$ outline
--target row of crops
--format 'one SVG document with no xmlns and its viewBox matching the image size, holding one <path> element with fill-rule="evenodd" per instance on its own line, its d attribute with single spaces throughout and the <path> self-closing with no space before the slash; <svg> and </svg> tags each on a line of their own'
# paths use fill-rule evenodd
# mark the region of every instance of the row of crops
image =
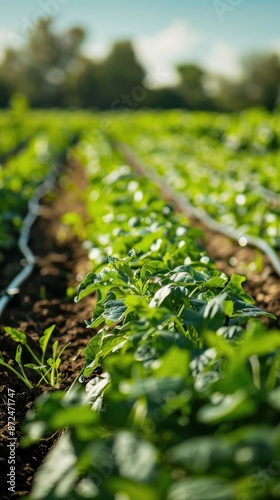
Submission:
<svg viewBox="0 0 280 500">
<path fill-rule="evenodd" d="M 245 246 L 248 239 L 257 237 L 266 242 L 274 249 L 280 249 L 280 191 L 279 162 L 280 124 L 276 117 L 256 111 L 243 113 L 242 118 L 201 114 L 190 116 L 172 112 L 166 121 L 159 115 L 142 114 L 135 127 L 132 117 L 114 122 L 112 129 L 115 136 L 131 145 L 133 149 L 147 166 L 154 169 L 174 190 L 183 194 L 202 215 L 206 213 L 225 228 L 225 233 L 231 228 L 238 229 L 240 244 Z M 279 259 L 277 269 L 280 274 L 280 264 Z"/>
<path fill-rule="evenodd" d="M 280 330 L 267 328 L 260 318 L 273 316 L 257 307 L 243 288 L 244 277 L 234 274 L 229 278 L 219 271 L 199 243 L 201 232 L 189 224 L 160 193 L 159 187 L 147 177 L 140 177 L 124 160 L 100 128 L 98 118 L 80 112 L 69 116 L 30 114 L 29 119 L 33 124 L 34 135 L 27 148 L 5 164 L 1 171 L 2 190 L 7 200 L 21 199 L 21 207 L 9 207 L 17 222 L 10 218 L 2 232 L 20 230 L 28 199 L 53 162 L 75 134 L 80 133 L 80 142 L 68 150 L 68 156 L 83 166 L 88 185 L 84 198 L 87 214 L 86 222 L 73 211 L 62 217 L 87 250 L 92 270 L 79 284 L 75 298 L 76 303 L 94 292 L 97 301 L 90 317 L 83 318 L 90 338 L 84 353 L 86 366 L 66 393 L 56 388 L 35 400 L 35 408 L 27 414 L 23 432 L 22 446 L 29 446 L 59 431 L 63 433 L 35 476 L 30 499 L 82 499 L 215 500 L 280 498 L 280 435 L 279 422 L 280 400 Z M 256 218 L 261 217 L 257 230 L 277 252 L 277 234 L 265 227 L 276 228 L 277 214 L 277 167 L 278 143 L 277 124 L 271 128 L 270 117 L 263 114 L 246 118 L 247 127 L 243 128 L 244 118 L 217 116 L 212 127 L 213 116 L 167 113 L 158 115 L 144 113 L 130 116 L 123 120 L 115 114 L 109 118 L 111 135 L 130 144 L 146 163 L 153 166 L 174 188 L 188 193 L 188 198 L 225 223 L 245 226 L 248 233 L 254 234 Z M 26 337 L 16 329 L 5 329 L 19 345 L 26 344 Z M 40 339 L 44 360 L 52 331 L 48 329 Z M 56 373 L 53 360 L 51 367 L 33 366 L 36 371 Z M 261 196 L 262 189 L 270 190 L 270 198 Z M 245 203 L 233 203 L 239 195 Z M 248 183 L 255 185 L 251 193 Z"/>
</svg>

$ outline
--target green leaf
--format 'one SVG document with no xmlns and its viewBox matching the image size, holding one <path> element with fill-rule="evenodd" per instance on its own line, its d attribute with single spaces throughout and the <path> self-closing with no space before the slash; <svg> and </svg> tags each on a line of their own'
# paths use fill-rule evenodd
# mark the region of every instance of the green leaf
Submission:
<svg viewBox="0 0 280 500">
<path fill-rule="evenodd" d="M 277 387 L 277 388 L 270 392 L 267 397 L 268 402 L 276 411 L 280 412 L 280 387 Z"/>
<path fill-rule="evenodd" d="M 124 304 L 126 305 L 130 312 L 133 311 L 137 312 L 140 316 L 140 314 L 146 315 L 149 311 L 149 305 L 146 297 L 141 297 L 134 295 L 129 295 L 124 299 Z"/>
<path fill-rule="evenodd" d="M 43 361 L 44 357 L 47 347 L 49 340 L 53 332 L 56 325 L 52 325 L 46 329 L 45 330 L 42 336 L 40 337 L 39 342 L 41 348 L 42 354 L 42 359 Z"/>
<path fill-rule="evenodd" d="M 191 266 L 182 265 L 184 266 L 179 266 L 174 269 L 170 274 L 170 279 L 177 282 L 194 283 L 205 283 L 207 280 L 207 276 L 197 271 Z"/>
<path fill-rule="evenodd" d="M 88 404 L 85 404 L 79 395 L 75 395 L 71 398 L 70 396 L 66 397 L 63 391 L 57 390 L 50 394 L 43 394 L 35 400 L 35 410 L 27 412 L 25 423 L 23 427 L 24 437 L 24 446 L 37 442 L 46 433 L 50 435 L 53 431 L 60 430 L 72 426 L 87 426 L 95 425 L 99 420 L 99 414 L 95 413 Z"/>
<path fill-rule="evenodd" d="M 235 347 L 230 344 L 224 337 L 215 333 L 209 331 L 205 333 L 205 338 L 209 347 L 215 347 L 219 355 L 224 355 L 230 358 L 234 356 L 236 351 L 235 352 Z M 218 331 L 222 330 L 222 328 L 218 330 Z"/>
<path fill-rule="evenodd" d="M 257 306 L 251 305 L 241 300 L 237 297 L 233 298 L 234 305 L 234 309 L 233 318 L 238 318 L 240 324 L 249 320 L 247 319 L 256 317 L 261 316 L 270 317 L 268 318 L 277 319 L 274 315 L 259 308 Z M 236 320 L 232 320 L 233 323 Z"/>
<path fill-rule="evenodd" d="M 252 355 L 261 356 L 274 352 L 280 347 L 280 336 L 279 331 L 275 329 L 266 331 L 263 325 L 255 323 L 255 324 L 250 325 L 245 335 L 243 342 L 237 346 L 236 351 L 239 360 L 246 359 Z"/>
<path fill-rule="evenodd" d="M 105 334 L 103 330 L 91 339 L 86 348 L 84 352 L 85 356 L 85 360 L 86 366 L 84 370 L 84 375 L 89 376 L 92 371 L 99 365 L 99 360 L 107 356 L 111 353 L 116 351 L 124 346 L 127 340 L 123 335 L 117 335 L 109 333 Z"/>
<path fill-rule="evenodd" d="M 196 474 L 202 474 L 226 463 L 230 463 L 232 454 L 232 450 L 229 444 L 226 440 L 211 436 L 205 436 L 192 438 L 168 450 L 166 455 L 169 462 L 178 467 L 184 467 L 188 472 Z"/>
<path fill-rule="evenodd" d="M 15 359 L 19 366 L 22 366 L 21 355 L 22 357 L 22 346 L 19 344 L 17 347 L 15 357 Z"/>
<path fill-rule="evenodd" d="M 198 421 L 203 423 L 210 424 L 216 424 L 220 422 L 231 420 L 233 421 L 239 418 L 244 418 L 248 416 L 253 415 L 256 410 L 256 404 L 252 397 L 247 394 L 246 390 L 240 389 L 232 394 L 221 396 L 221 403 L 214 405 L 209 404 L 204 406 L 199 410 L 197 415 Z"/>
<path fill-rule="evenodd" d="M 243 301 L 249 303 L 249 304 L 253 304 L 254 302 L 253 298 L 244 291 L 242 284 L 245 280 L 246 282 L 246 277 L 238 275 L 233 273 L 231 277 L 230 281 L 225 288 L 224 291 L 225 292 L 229 294 L 229 296 L 234 295 L 232 296 L 236 296 L 240 299 L 243 299 Z"/>
<path fill-rule="evenodd" d="M 141 482 L 143 481 L 147 482 L 151 480 L 155 473 L 156 467 L 157 453 L 155 448 L 152 444 L 137 437 L 132 432 L 125 430 L 118 433 L 114 439 L 113 452 L 114 458 L 119 471 L 120 476 L 122 477 Z"/>
<path fill-rule="evenodd" d="M 221 277 L 215 276 L 211 278 L 206 283 L 208 287 L 213 288 L 223 288 L 228 280 L 229 279 L 225 276 L 226 277 Z"/>
<path fill-rule="evenodd" d="M 121 382 L 119 388 L 120 392 L 130 398 L 136 398 L 141 396 L 145 396 L 153 399 L 161 397 L 167 392 L 174 391 L 174 393 L 182 389 L 184 385 L 182 377 L 176 376 L 159 378 L 155 377 L 150 377 L 145 379 L 133 380 L 125 380 Z"/>
<path fill-rule="evenodd" d="M 79 284 L 77 295 L 74 300 L 77 302 L 88 295 L 100 288 L 110 291 L 111 285 L 107 286 L 103 284 L 108 282 L 106 281 L 109 280 L 111 271 L 109 268 L 103 268 L 102 272 L 98 274 L 92 273 L 88 273 L 84 280 Z M 114 277 L 114 272 L 113 275 Z"/>
<path fill-rule="evenodd" d="M 187 350 L 183 350 L 176 346 L 172 346 L 166 353 L 166 354 L 157 360 L 155 366 L 154 370 L 154 374 L 158 377 L 167 377 L 180 376 L 185 377 L 189 372 L 189 368 L 190 354 Z"/>
<path fill-rule="evenodd" d="M 31 496 L 32 500 L 41 500 L 45 498 L 52 498 L 53 500 L 57 500 L 60 498 L 70 498 L 73 489 L 78 476 L 77 461 L 77 454 L 69 432 L 67 432 L 62 434 L 55 446 L 50 452 L 45 459 L 42 467 L 37 471 L 36 478 L 33 483 Z"/>
<path fill-rule="evenodd" d="M 226 294 L 223 294 L 215 297 L 208 302 L 205 307 L 203 313 L 204 323 L 204 327 L 208 329 L 216 331 L 216 330 L 224 325 L 225 321 L 224 305 Z"/>
<path fill-rule="evenodd" d="M 198 332 L 199 333 L 201 333 L 203 329 L 204 321 L 203 314 L 203 310 L 201 309 L 200 311 L 196 311 L 193 309 L 185 308 L 181 316 L 185 325 L 189 325 L 194 327 Z"/>
<path fill-rule="evenodd" d="M 159 274 L 164 274 L 168 272 L 169 270 L 165 264 L 161 261 L 155 260 L 150 260 L 145 263 L 142 267 L 140 273 L 140 277 L 142 281 L 143 282 L 152 276 L 155 276 Z"/>
<path fill-rule="evenodd" d="M 26 334 L 14 328 L 10 327 L 5 327 L 4 329 L 6 333 L 8 333 L 11 338 L 16 342 L 18 342 L 24 345 L 28 344 L 27 343 L 27 339 Z"/>
<path fill-rule="evenodd" d="M 201 477 L 181 479 L 172 485 L 167 496 L 167 500 L 236 500 L 236 493 L 233 487 L 223 479 L 212 477 L 205 477 Z"/>
<path fill-rule="evenodd" d="M 53 343 L 52 347 L 52 351 L 53 359 L 57 358 L 56 357 L 58 345 L 58 341 L 57 340 Z"/>
<path fill-rule="evenodd" d="M 106 320 L 117 321 L 121 320 L 123 316 L 127 309 L 127 308 L 124 304 L 124 300 L 109 300 L 106 304 L 105 309 L 102 315 Z"/>
<path fill-rule="evenodd" d="M 52 358 L 48 358 L 47 360 L 47 364 L 53 368 L 58 369 L 61 362 L 61 359 L 59 358 L 54 359 Z"/>
<path fill-rule="evenodd" d="M 92 363 L 95 359 L 101 349 L 101 348 L 103 341 L 105 335 L 103 330 L 102 330 L 93 337 L 91 339 L 88 343 L 84 352 L 86 365 L 88 365 Z M 111 338 L 114 335 L 110 334 L 109 334 Z"/>
<path fill-rule="evenodd" d="M 172 290 L 172 289 L 169 283 L 168 285 L 164 286 L 157 291 L 149 304 L 149 307 L 152 308 L 159 307 L 165 299 L 167 297 L 171 294 Z"/>
<path fill-rule="evenodd" d="M 196 282 L 195 278 L 188 272 L 184 271 L 180 271 L 176 272 L 172 271 L 172 274 L 170 273 L 169 277 L 171 281 L 175 283 L 188 284 L 195 284 Z"/>
<path fill-rule="evenodd" d="M 240 336 L 242 332 L 242 327 L 237 325 L 232 325 L 234 326 L 225 326 L 218 329 L 216 333 L 217 333 L 218 336 L 221 336 L 225 338 L 226 339 L 230 340 L 235 338 L 240 337 Z"/>
<path fill-rule="evenodd" d="M 159 500 L 162 498 L 159 491 L 152 484 L 142 483 L 119 477 L 113 476 L 104 481 L 106 490 L 111 495 L 110 498 L 117 498 L 117 496 L 121 491 L 121 494 L 126 496 L 127 499 L 140 500 Z M 103 495 L 104 499 L 105 500 L 105 495 Z"/>
</svg>

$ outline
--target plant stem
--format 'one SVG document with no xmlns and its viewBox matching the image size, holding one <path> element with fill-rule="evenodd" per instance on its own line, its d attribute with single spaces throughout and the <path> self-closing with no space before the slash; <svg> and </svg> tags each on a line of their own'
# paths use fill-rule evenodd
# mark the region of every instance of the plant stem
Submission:
<svg viewBox="0 0 280 500">
<path fill-rule="evenodd" d="M 19 372 L 7 363 L 2 360 L 1 359 L 1 364 L 6 367 L 10 370 L 26 384 L 29 389 L 31 389 L 33 388 L 32 384 L 28 381 L 28 379 L 23 377 Z"/>
</svg>

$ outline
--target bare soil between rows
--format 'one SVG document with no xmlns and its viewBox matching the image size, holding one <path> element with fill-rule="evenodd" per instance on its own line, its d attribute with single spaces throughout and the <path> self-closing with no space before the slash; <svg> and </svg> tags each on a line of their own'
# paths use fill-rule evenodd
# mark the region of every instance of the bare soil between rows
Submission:
<svg viewBox="0 0 280 500">
<path fill-rule="evenodd" d="M 249 246 L 241 247 L 237 242 L 233 241 L 225 236 L 212 231 L 205 227 L 198 221 L 194 221 L 194 224 L 200 227 L 203 231 L 205 236 L 202 243 L 208 254 L 215 262 L 217 268 L 228 276 L 230 276 L 234 273 L 246 276 L 246 280 L 243 285 L 246 292 L 254 298 L 256 305 L 262 309 L 275 315 L 276 319 L 263 318 L 262 321 L 267 324 L 270 328 L 280 326 L 280 280 L 272 266 L 267 256 L 263 255 L 259 250 Z"/>
<path fill-rule="evenodd" d="M 84 320 L 90 318 L 94 304 L 94 297 L 87 297 L 78 303 L 74 303 L 73 296 L 67 297 L 66 291 L 70 287 L 76 288 L 78 283 L 89 270 L 87 255 L 80 242 L 61 222 L 61 215 L 68 211 L 75 212 L 85 217 L 83 194 L 86 184 L 82 168 L 77 164 L 72 163 L 61 178 L 56 195 L 43 201 L 40 217 L 33 227 L 30 242 L 30 246 L 37 257 L 37 265 L 32 275 L 8 306 L 2 318 L 2 325 L 11 326 L 26 332 L 35 349 L 40 334 L 51 325 L 56 325 L 52 340 L 58 340 L 61 347 L 71 341 L 64 354 L 61 370 L 63 374 L 62 389 L 67 389 L 83 367 L 84 360 L 82 352 L 94 332 L 85 328 Z M 24 384 L 0 366 L 0 392 L 1 396 L 0 419 L 1 478 L 0 483 L 1 499 L 20 498 L 29 492 L 34 474 L 55 441 L 55 436 L 27 449 L 23 449 L 18 446 L 16 452 L 16 493 L 9 494 L 7 487 L 7 473 L 9 473 L 7 439 L 7 410 L 8 388 L 15 390 L 16 420 L 16 435 L 18 444 L 20 439 L 20 427 L 28 409 L 32 408 L 34 401 L 38 395 L 50 388 L 36 386 L 29 391 Z M 205 233 L 203 244 L 209 254 L 217 263 L 217 267 L 229 275 L 233 272 L 247 274 L 246 291 L 254 297 L 258 306 L 277 315 L 277 320 L 265 320 L 270 327 L 279 325 L 280 310 L 279 299 L 279 279 L 265 257 L 261 272 L 256 272 L 252 266 L 256 256 L 256 251 L 248 247 L 243 248 L 226 238 L 205 228 L 197 221 L 191 221 L 196 225 L 202 228 Z M 0 266 L 0 289 L 4 289 L 21 268 L 21 256 L 15 251 L 8 254 L 4 265 Z M 15 353 L 15 345 L 0 326 L 0 348 L 5 360 L 13 360 Z M 31 373 L 31 380 L 36 384 L 36 378 Z M 232 262 L 232 256 L 237 260 Z"/>
<path fill-rule="evenodd" d="M 89 269 L 87 255 L 81 244 L 60 221 L 61 215 L 69 211 L 85 216 L 84 204 L 82 195 L 85 184 L 82 168 L 73 163 L 61 178 L 56 196 L 42 201 L 41 214 L 31 231 L 30 246 L 36 257 L 36 267 L 31 277 L 24 284 L 20 292 L 7 307 L 2 318 L 0 330 L 0 349 L 6 361 L 14 359 L 15 351 L 15 344 L 3 330 L 3 326 L 11 326 L 23 331 L 27 334 L 36 352 L 38 338 L 46 328 L 54 324 L 56 325 L 51 341 L 58 340 L 60 348 L 71 341 L 71 345 L 64 352 L 61 370 L 63 377 L 61 388 L 66 390 L 84 366 L 83 350 L 94 332 L 85 328 L 84 320 L 90 318 L 94 304 L 94 299 L 89 297 L 78 303 L 74 303 L 73 296 L 67 297 L 66 290 L 70 287 L 76 288 L 78 283 Z M 19 445 L 21 424 L 28 409 L 32 408 L 34 400 L 43 392 L 51 389 L 40 386 L 30 390 L 10 372 L 0 366 L 0 392 L 1 396 L 0 407 L 0 450 L 1 462 L 0 495 L 3 500 L 10 498 L 19 498 L 29 493 L 34 473 L 55 441 L 57 436 L 55 436 L 27 449 L 18 446 L 16 452 L 16 493 L 10 493 L 7 488 L 7 474 L 10 468 L 8 464 L 7 431 L 8 416 L 7 411 L 8 388 L 15 390 L 16 428 L 17 445 Z M 5 266 L 0 267 L 0 289 L 4 289 L 21 268 L 23 258 L 16 250 L 6 255 Z M 35 372 L 29 371 L 30 379 L 35 385 L 38 381 Z M 27 356 L 24 362 L 31 362 L 31 358 Z"/>
</svg>

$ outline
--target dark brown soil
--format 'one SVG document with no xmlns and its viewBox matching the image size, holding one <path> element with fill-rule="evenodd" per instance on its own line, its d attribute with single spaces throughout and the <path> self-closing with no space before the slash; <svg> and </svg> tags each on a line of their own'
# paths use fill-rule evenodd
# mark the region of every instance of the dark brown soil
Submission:
<svg viewBox="0 0 280 500">
<path fill-rule="evenodd" d="M 61 389 L 68 388 L 83 367 L 83 350 L 94 332 L 85 328 L 84 320 L 90 318 L 94 304 L 94 298 L 89 297 L 76 304 L 73 300 L 73 294 L 69 293 L 69 286 L 73 291 L 89 269 L 87 255 L 81 244 L 61 222 L 61 215 L 68 211 L 75 212 L 85 217 L 82 192 L 86 186 L 82 168 L 72 162 L 61 179 L 56 195 L 44 200 L 42 204 L 41 216 L 32 229 L 30 245 L 37 258 L 36 270 L 8 306 L 2 318 L 2 325 L 12 326 L 25 332 L 36 350 L 38 337 L 48 326 L 56 324 L 52 340 L 58 340 L 61 347 L 71 341 L 64 354 L 61 369 L 63 376 Z M 0 407 L 1 491 L 3 500 L 10 498 L 18 498 L 29 492 L 34 473 L 58 436 L 53 437 L 27 449 L 17 447 L 16 494 L 10 494 L 7 489 L 8 456 L 7 439 L 7 410 L 8 388 L 15 390 L 17 442 L 20 438 L 20 426 L 28 409 L 32 407 L 35 398 L 42 392 L 50 389 L 40 386 L 30 390 L 18 379 L 0 366 L 0 383 L 1 403 Z M 242 248 L 227 238 L 211 231 L 204 227 L 197 220 L 192 223 L 202 228 L 205 234 L 204 245 L 208 253 L 216 262 L 218 268 L 229 275 L 236 272 L 247 276 L 246 291 L 254 297 L 258 306 L 277 315 L 278 320 L 265 320 L 271 327 L 279 324 L 280 311 L 279 298 L 279 278 L 274 272 L 266 258 L 259 259 L 262 264 L 261 269 L 254 265 L 257 251 L 248 247 Z M 4 265 L 0 269 L 0 289 L 4 289 L 22 266 L 21 257 L 16 250 L 8 254 Z M 0 348 L 5 360 L 13 360 L 15 352 L 15 345 L 1 327 Z M 30 372 L 30 380 L 36 385 L 36 374 Z"/>
<path fill-rule="evenodd" d="M 60 348 L 71 341 L 71 345 L 64 352 L 61 368 L 63 376 L 61 388 L 68 388 L 83 367 L 83 350 L 94 332 L 85 328 L 84 320 L 90 318 L 94 304 L 94 299 L 87 298 L 76 304 L 73 300 L 73 294 L 68 297 L 66 292 L 69 287 L 76 289 L 78 283 L 88 270 L 88 262 L 86 253 L 81 244 L 60 221 L 61 214 L 71 210 L 84 216 L 84 207 L 81 194 L 85 184 L 82 168 L 73 163 L 66 171 L 68 175 L 61 178 L 57 196 L 52 200 L 44 200 L 42 204 L 41 216 L 33 227 L 30 242 L 30 246 L 37 258 L 37 264 L 33 273 L 20 292 L 7 307 L 2 318 L 2 325 L 12 326 L 25 332 L 36 350 L 36 339 L 50 325 L 56 324 L 52 340 L 58 340 Z M 9 371 L 1 367 L 0 384 L 1 404 L 0 408 L 1 462 L 1 498 L 17 498 L 29 492 L 34 473 L 52 445 L 55 437 L 27 449 L 16 448 L 16 495 L 8 491 L 7 476 L 10 467 L 7 462 L 8 455 L 7 426 L 8 417 L 7 412 L 8 388 L 15 391 L 16 425 L 17 445 L 20 438 L 20 426 L 28 409 L 32 407 L 34 399 L 42 392 L 50 389 L 40 386 L 30 390 Z M 6 264 L 0 271 L 0 288 L 3 289 L 16 274 L 21 267 L 21 257 L 16 250 L 7 255 Z M 15 346 L 1 326 L 0 349 L 6 361 L 14 358 Z M 36 372 L 29 371 L 30 379 L 34 384 L 38 382 Z M 27 356 L 26 361 L 32 362 Z"/>
</svg>

